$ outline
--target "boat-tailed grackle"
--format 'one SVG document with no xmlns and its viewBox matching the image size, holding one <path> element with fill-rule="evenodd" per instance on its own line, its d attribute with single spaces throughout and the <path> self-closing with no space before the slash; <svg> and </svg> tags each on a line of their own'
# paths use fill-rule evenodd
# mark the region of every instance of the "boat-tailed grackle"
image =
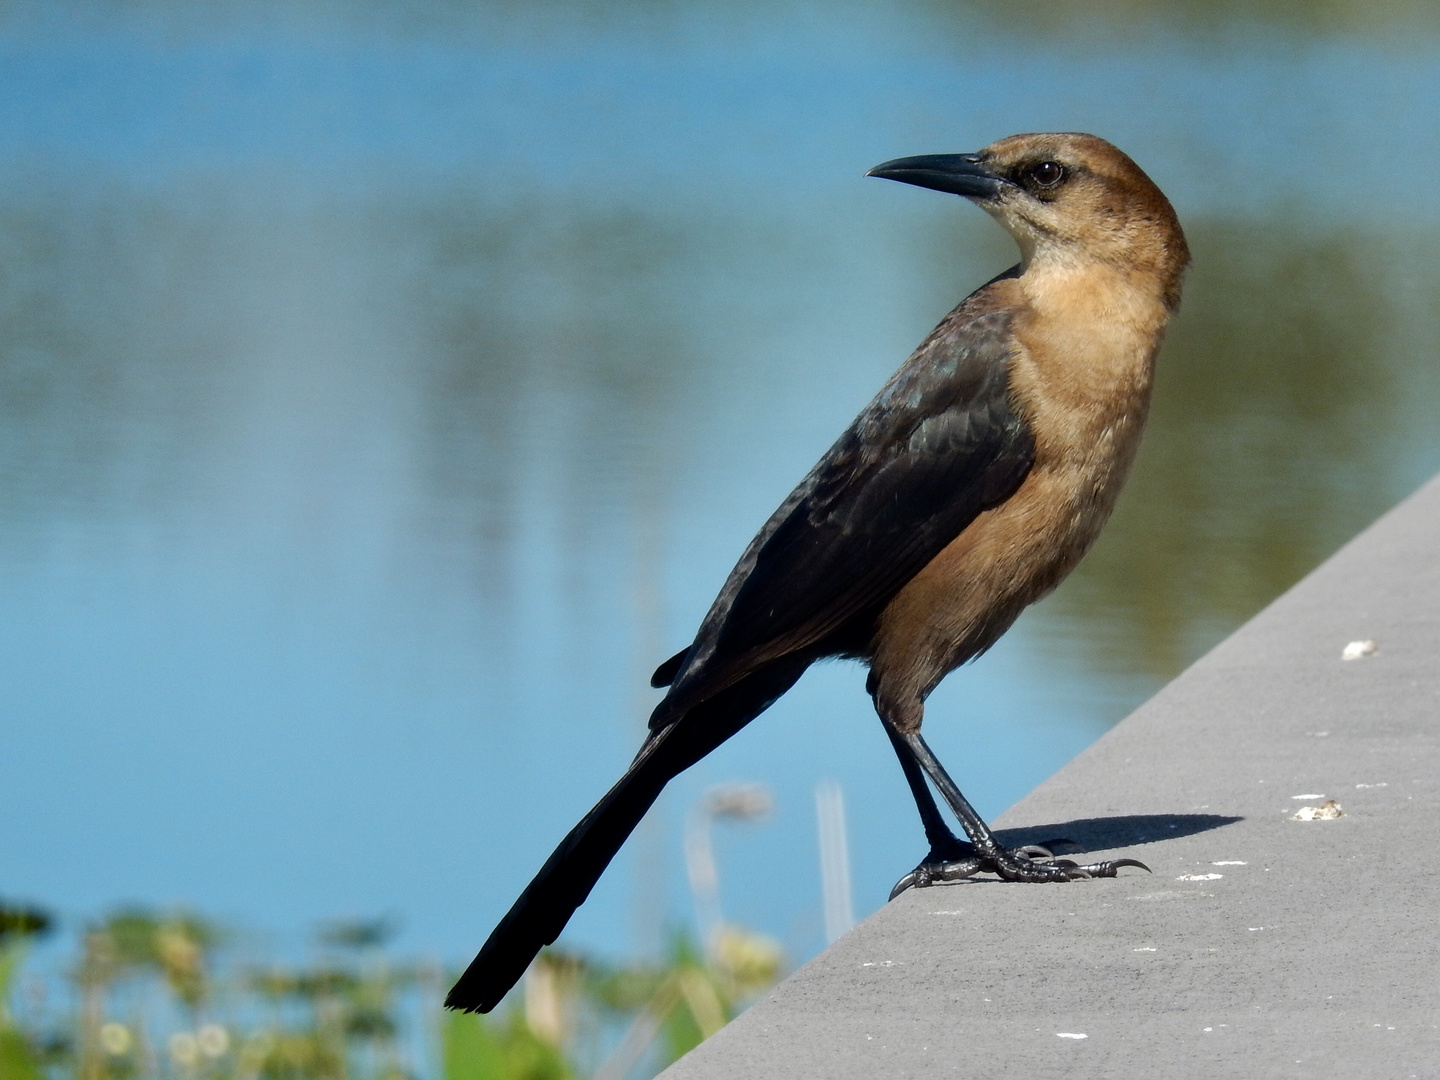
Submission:
<svg viewBox="0 0 1440 1080">
<path fill-rule="evenodd" d="M 448 1007 L 489 1012 L 513 986 L 542 946 L 553 942 L 668 781 L 727 740 L 787 691 L 814 661 L 838 655 L 869 664 L 868 688 L 918 806 L 931 851 L 894 891 L 988 871 L 1010 881 L 1045 882 L 1112 876 L 1129 858 L 1080 866 L 1040 848 L 1004 849 L 955 785 L 920 735 L 925 699 L 947 673 L 990 648 L 1028 605 L 1054 589 L 1088 550 L 1111 511 L 1132 462 L 1147 414 L 1155 356 L 1178 299 L 1189 252 L 1175 213 L 1162 192 L 1129 157 L 1101 138 L 1082 134 L 1027 134 L 1005 138 L 976 153 L 901 158 L 875 167 L 867 174 L 964 196 L 994 216 L 1020 244 L 1021 262 L 971 294 L 940 323 L 765 524 L 744 553 L 689 646 L 659 667 L 652 682 L 669 690 L 651 715 L 649 734 L 627 772 L 556 848 L 446 998 Z M 951 834 L 927 786 L 927 777 L 957 817 L 969 840 Z"/>
</svg>

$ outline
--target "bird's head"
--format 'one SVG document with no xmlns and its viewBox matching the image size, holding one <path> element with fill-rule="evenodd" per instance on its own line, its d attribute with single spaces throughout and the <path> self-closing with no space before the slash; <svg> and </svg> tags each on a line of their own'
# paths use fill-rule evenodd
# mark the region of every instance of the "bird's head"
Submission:
<svg viewBox="0 0 1440 1080">
<path fill-rule="evenodd" d="M 1189 260 L 1188 247 L 1173 208 L 1158 187 L 1127 155 L 1105 140 L 1085 133 L 1021 134 L 1002 139 L 973 154 L 928 155 L 890 160 L 868 171 L 870 175 L 965 196 L 995 217 L 1017 239 L 1025 265 L 1076 264 L 1100 260 L 1155 274 L 1178 299 L 1179 278 Z"/>
</svg>

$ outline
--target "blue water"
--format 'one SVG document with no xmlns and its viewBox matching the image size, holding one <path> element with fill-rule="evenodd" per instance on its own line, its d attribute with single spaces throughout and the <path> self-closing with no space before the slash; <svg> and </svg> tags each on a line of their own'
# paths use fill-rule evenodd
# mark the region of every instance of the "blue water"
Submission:
<svg viewBox="0 0 1440 1080">
<path fill-rule="evenodd" d="M 870 164 L 904 154 L 974 149 L 1014 130 L 1088 129 L 1119 142 L 1171 193 L 1198 259 L 1133 490 L 1091 566 L 931 699 L 927 735 L 984 815 L 995 815 L 1036 785 L 1189 661 L 1440 465 L 1435 429 L 1440 147 L 1440 39 L 1431 25 L 1360 33 L 1258 23 L 1216 29 L 1160 18 L 1125 36 L 1098 22 L 1054 31 L 900 2 L 870 6 L 529 7 L 54 7 L 9 9 L 0 36 L 0 896 L 32 898 L 77 922 L 123 900 L 190 906 L 281 935 L 334 915 L 394 913 L 408 948 L 463 962 L 563 834 L 626 765 L 653 700 L 648 670 L 684 643 L 755 528 L 952 302 L 1014 259 L 1008 238 L 959 200 L 862 178 Z M 836 777 L 846 793 L 857 912 L 870 913 L 924 849 L 911 803 L 853 666 L 826 666 L 669 792 L 566 933 L 572 945 L 617 957 L 656 950 L 666 927 L 692 918 L 679 852 L 684 812 L 712 783 L 758 780 L 776 793 L 773 816 L 717 833 L 726 916 L 780 939 L 795 962 L 823 945 L 812 790 Z"/>
</svg>

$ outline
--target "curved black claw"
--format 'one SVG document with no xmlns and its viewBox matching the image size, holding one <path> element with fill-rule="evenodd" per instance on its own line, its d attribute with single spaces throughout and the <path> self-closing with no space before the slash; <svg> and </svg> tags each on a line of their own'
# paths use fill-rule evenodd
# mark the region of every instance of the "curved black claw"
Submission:
<svg viewBox="0 0 1440 1080">
<path fill-rule="evenodd" d="M 919 880 L 919 873 L 918 869 L 910 872 L 897 881 L 890 892 L 886 902 L 892 901 L 906 890 L 912 887 L 924 887 L 929 884 L 928 874 L 924 885 L 917 884 Z"/>
<path fill-rule="evenodd" d="M 1011 854 L 1034 860 L 1053 860 L 1055 857 L 1049 845 L 1026 845 L 1009 850 Z"/>
<path fill-rule="evenodd" d="M 1101 877 L 1112 878 L 1117 876 L 1118 869 L 1122 867 L 1134 867 L 1142 869 L 1149 873 L 1154 873 L 1147 865 L 1138 860 L 1127 858 L 1123 858 L 1115 860 L 1109 860 L 1098 863 L 1079 866 L 1075 869 L 1085 871 L 1085 876 L 1097 878 Z"/>
<path fill-rule="evenodd" d="M 938 883 L 961 880 L 985 869 L 984 861 L 974 856 L 952 861 L 925 861 L 900 879 L 892 889 L 888 900 L 894 899 L 909 888 L 924 888 Z"/>
<path fill-rule="evenodd" d="M 892 889 L 889 898 L 893 899 L 909 888 L 924 888 L 939 882 L 954 881 L 970 876 L 982 869 L 983 861 L 978 857 L 972 844 L 951 836 L 947 840 L 934 842 L 925 859 L 913 870 L 900 879 Z"/>
</svg>

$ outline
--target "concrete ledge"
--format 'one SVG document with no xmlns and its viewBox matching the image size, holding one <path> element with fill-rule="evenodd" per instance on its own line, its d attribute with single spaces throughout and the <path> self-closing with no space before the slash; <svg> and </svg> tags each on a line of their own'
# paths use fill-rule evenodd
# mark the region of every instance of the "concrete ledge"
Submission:
<svg viewBox="0 0 1440 1080">
<path fill-rule="evenodd" d="M 1440 1077 L 1440 648 L 1440 483 L 1437 479 L 1375 524 L 1002 817 L 1009 842 L 1068 835 L 1095 852 L 1132 854 L 1154 867 L 1153 877 L 1130 869 L 1119 879 L 1044 886 L 975 881 L 910 892 L 878 912 L 664 1074 L 670 1080 L 754 1078 L 999 1077 Z M 1345 817 L 1297 822 L 1291 816 L 1326 799 L 1339 800 Z M 1340 658 L 1348 641 L 1376 640 L 1379 652 L 1350 662 Z"/>
</svg>

